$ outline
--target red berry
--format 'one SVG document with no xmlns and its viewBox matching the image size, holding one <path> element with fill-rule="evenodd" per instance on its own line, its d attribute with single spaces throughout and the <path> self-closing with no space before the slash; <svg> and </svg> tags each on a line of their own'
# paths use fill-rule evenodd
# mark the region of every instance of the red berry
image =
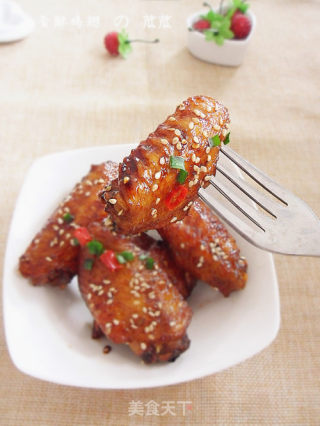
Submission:
<svg viewBox="0 0 320 426">
<path fill-rule="evenodd" d="M 231 20 L 231 25 L 230 29 L 234 34 L 234 38 L 237 39 L 243 39 L 247 37 L 250 32 L 251 28 L 251 23 L 248 17 L 244 14 L 238 11 L 236 11 Z"/>
<path fill-rule="evenodd" d="M 193 28 L 198 31 L 204 31 L 205 29 L 209 29 L 211 26 L 210 22 L 208 20 L 204 19 L 201 19 L 199 20 L 193 24 Z"/>
<path fill-rule="evenodd" d="M 119 54 L 119 46 L 118 33 L 116 32 L 111 32 L 106 35 L 104 39 L 104 44 L 107 50 L 110 54 L 114 56 L 118 56 Z"/>
</svg>

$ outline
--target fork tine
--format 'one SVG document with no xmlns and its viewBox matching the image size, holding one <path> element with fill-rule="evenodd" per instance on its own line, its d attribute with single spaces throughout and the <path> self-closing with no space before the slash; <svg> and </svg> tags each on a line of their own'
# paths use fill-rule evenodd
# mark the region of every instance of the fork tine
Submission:
<svg viewBox="0 0 320 426">
<path fill-rule="evenodd" d="M 220 148 L 220 152 L 221 152 L 242 170 L 250 177 L 267 191 L 284 204 L 288 205 L 285 199 L 288 192 L 273 180 L 260 170 L 254 166 L 249 162 L 243 158 L 229 147 L 224 146 Z"/>
<path fill-rule="evenodd" d="M 209 180 L 209 181 L 212 186 L 216 189 L 231 203 L 243 214 L 252 222 L 263 231 L 265 231 L 267 227 L 272 225 L 273 220 L 260 211 L 248 204 L 244 201 L 228 187 L 224 183 L 220 182 L 218 178 L 213 178 Z"/>
<path fill-rule="evenodd" d="M 257 190 L 252 186 L 247 183 L 244 179 L 234 175 L 234 174 L 224 167 L 218 164 L 216 167 L 217 171 L 219 172 L 241 191 L 262 208 L 271 215 L 275 218 L 277 217 L 277 213 L 279 209 L 279 205 L 274 201 L 273 201 Z"/>
<path fill-rule="evenodd" d="M 264 233 L 262 230 L 256 229 L 249 225 L 245 222 L 237 215 L 230 211 L 225 205 L 215 198 L 202 188 L 198 192 L 200 198 L 213 210 L 232 227 L 241 235 L 247 240 L 259 247 L 263 247 L 263 241 Z"/>
</svg>

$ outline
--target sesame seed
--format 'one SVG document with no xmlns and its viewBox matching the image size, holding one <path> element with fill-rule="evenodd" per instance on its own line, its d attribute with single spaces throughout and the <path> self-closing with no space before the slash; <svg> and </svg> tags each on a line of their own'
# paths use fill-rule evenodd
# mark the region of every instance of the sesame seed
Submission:
<svg viewBox="0 0 320 426">
<path fill-rule="evenodd" d="M 208 155 L 207 157 L 207 161 L 210 162 L 212 158 L 211 155 Z"/>
<path fill-rule="evenodd" d="M 184 145 L 185 144 L 187 144 L 187 140 L 186 139 L 182 139 L 181 143 Z"/>
<path fill-rule="evenodd" d="M 223 124 L 223 119 L 221 116 L 219 122 L 222 127 Z"/>
<path fill-rule="evenodd" d="M 129 182 L 130 178 L 127 176 L 126 175 L 123 179 L 124 184 L 127 184 L 125 183 Z"/>
<path fill-rule="evenodd" d="M 176 324 L 176 322 L 174 321 L 170 321 L 169 323 L 170 327 L 174 327 Z"/>
<path fill-rule="evenodd" d="M 176 146 L 178 150 L 181 150 L 182 149 L 182 145 L 179 141 Z"/>
<path fill-rule="evenodd" d="M 57 221 L 59 224 L 63 224 L 64 222 L 62 218 L 58 218 Z"/>
<path fill-rule="evenodd" d="M 197 149 L 200 147 L 200 144 L 194 144 L 196 143 L 192 144 L 192 148 Z"/>
<path fill-rule="evenodd" d="M 216 124 L 213 126 L 214 130 L 219 131 L 220 130 L 220 126 L 217 124 Z"/>
<path fill-rule="evenodd" d="M 63 235 L 65 231 L 63 230 L 65 229 L 60 229 L 59 231 L 59 235 Z"/>
<path fill-rule="evenodd" d="M 155 192 L 158 188 L 158 184 L 154 184 L 152 187 L 152 191 Z"/>
<path fill-rule="evenodd" d="M 201 116 L 202 113 L 198 110 L 196 109 L 195 108 L 194 112 L 197 116 Z"/>
<path fill-rule="evenodd" d="M 161 157 L 159 161 L 160 164 L 163 165 L 165 164 L 165 158 L 163 157 Z"/>
<path fill-rule="evenodd" d="M 118 216 L 121 216 L 123 212 L 123 209 L 122 209 L 118 212 Z"/>
<path fill-rule="evenodd" d="M 106 279 L 102 281 L 104 284 L 110 284 L 111 281 Z"/>
<path fill-rule="evenodd" d="M 189 129 L 193 130 L 192 129 L 194 128 L 194 124 L 195 123 L 191 122 L 189 124 Z"/>
<path fill-rule="evenodd" d="M 194 182 L 192 181 L 189 182 L 189 187 L 192 187 L 194 184 Z"/>
<path fill-rule="evenodd" d="M 179 142 L 179 138 L 178 137 L 174 137 L 172 141 L 172 142 L 174 145 L 178 143 Z"/>
<path fill-rule="evenodd" d="M 194 139 L 194 143 L 195 141 L 198 145 L 199 141 L 199 140 L 197 136 L 194 136 L 193 141 Z"/>
<path fill-rule="evenodd" d="M 153 208 L 151 211 L 151 216 L 155 216 L 153 217 L 157 216 L 157 209 Z"/>
<path fill-rule="evenodd" d="M 201 243 L 200 248 L 202 251 L 205 250 L 205 246 L 206 245 L 202 244 Z"/>
<path fill-rule="evenodd" d="M 210 147 L 207 147 L 206 149 L 206 153 L 209 154 L 210 152 Z"/>
<path fill-rule="evenodd" d="M 161 171 L 157 172 L 156 172 L 154 176 L 156 180 L 157 179 L 160 179 L 161 175 Z"/>
<path fill-rule="evenodd" d="M 85 196 L 88 196 L 86 197 L 90 196 L 91 192 L 90 194 L 90 191 L 86 191 L 88 192 L 85 192 Z"/>
<path fill-rule="evenodd" d="M 181 248 L 185 248 L 185 244 L 183 243 L 181 243 L 180 246 Z"/>
<path fill-rule="evenodd" d="M 171 116 L 167 119 L 170 121 L 176 121 L 176 118 L 172 116 Z"/>
<path fill-rule="evenodd" d="M 170 221 L 170 223 L 173 223 L 177 221 L 177 217 L 173 217 Z"/>
<path fill-rule="evenodd" d="M 201 166 L 200 171 L 206 173 L 207 173 L 207 167 L 203 166 Z"/>
<path fill-rule="evenodd" d="M 193 169 L 194 167 L 194 171 L 199 172 L 200 172 L 200 168 L 196 165 L 194 165 Z"/>
<path fill-rule="evenodd" d="M 223 137 L 225 137 L 227 134 L 228 133 L 226 129 L 223 129 L 222 132 Z"/>
<path fill-rule="evenodd" d="M 198 118 L 197 117 L 193 117 L 195 118 L 192 118 L 192 121 L 197 124 L 198 123 L 200 122 Z"/>
<path fill-rule="evenodd" d="M 59 228 L 57 225 L 53 225 L 53 229 L 56 231 L 60 229 Z M 37 243 L 37 242 L 36 241 L 36 243 Z"/>
<path fill-rule="evenodd" d="M 117 200 L 113 198 L 112 198 L 108 200 L 110 204 L 115 205 L 117 202 Z"/>
<path fill-rule="evenodd" d="M 179 129 L 175 129 L 174 133 L 178 136 L 181 136 L 181 131 Z"/>
<path fill-rule="evenodd" d="M 211 178 L 211 176 L 205 176 L 204 180 L 207 181 L 209 181 Z"/>
<path fill-rule="evenodd" d="M 147 346 L 143 341 L 140 345 L 140 346 L 142 350 L 146 350 L 147 348 Z"/>
<path fill-rule="evenodd" d="M 203 132 L 204 137 L 208 138 L 208 136 L 209 136 L 207 131 L 205 129 Z"/>
<path fill-rule="evenodd" d="M 156 205 L 160 202 L 160 198 L 157 198 L 156 201 Z"/>
<path fill-rule="evenodd" d="M 113 324 L 115 325 L 119 325 L 120 322 L 118 321 L 120 320 L 114 319 L 113 320 Z"/>
<path fill-rule="evenodd" d="M 45 258 L 48 262 L 52 262 L 52 258 L 48 256 Z"/>
<path fill-rule="evenodd" d="M 192 157 L 192 161 L 195 162 L 197 157 L 196 156 L 193 152 Z"/>
<path fill-rule="evenodd" d="M 179 110 L 185 110 L 185 107 L 182 103 L 179 107 Z"/>
<path fill-rule="evenodd" d="M 150 299 L 154 299 L 155 298 L 155 294 L 153 291 L 149 293 L 148 296 Z"/>
<path fill-rule="evenodd" d="M 61 247 L 65 244 L 64 240 L 63 242 L 62 240 L 59 245 Z"/>
<path fill-rule="evenodd" d="M 90 293 L 88 295 L 87 293 L 87 298 L 89 301 L 92 297 L 92 294 Z"/>
<path fill-rule="evenodd" d="M 112 186 L 110 185 L 109 185 L 105 187 L 105 191 L 109 191 L 107 192 L 111 191 Z"/>
<path fill-rule="evenodd" d="M 160 142 L 164 145 L 168 145 L 169 141 L 168 143 L 168 140 L 163 138 L 163 139 L 160 140 Z"/>
<path fill-rule="evenodd" d="M 211 112 L 212 110 L 213 109 L 209 106 L 207 106 L 207 112 Z"/>
<path fill-rule="evenodd" d="M 193 182 L 195 186 L 198 182 L 200 180 L 197 178 L 195 178 Z"/>
<path fill-rule="evenodd" d="M 197 163 L 201 162 L 200 161 L 200 157 L 197 157 L 195 161 Z"/>
</svg>

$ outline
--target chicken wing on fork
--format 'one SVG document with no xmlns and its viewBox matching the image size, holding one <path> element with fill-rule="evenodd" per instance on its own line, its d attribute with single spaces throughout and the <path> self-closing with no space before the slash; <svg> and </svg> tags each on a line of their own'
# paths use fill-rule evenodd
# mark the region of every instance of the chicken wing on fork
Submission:
<svg viewBox="0 0 320 426">
<path fill-rule="evenodd" d="M 139 356 L 147 363 L 152 363 L 162 361 L 172 361 L 188 348 L 189 340 L 185 332 L 191 319 L 191 310 L 174 284 L 172 277 L 175 273 L 173 267 L 169 272 L 162 267 L 167 258 L 165 250 L 150 237 L 144 234 L 134 237 L 128 237 L 118 234 L 99 223 L 93 223 L 87 227 L 93 239 L 92 246 L 100 247 L 99 256 L 93 254 L 88 245 L 83 247 L 79 259 L 79 285 L 81 293 L 98 326 L 108 338 L 115 343 L 128 344 L 133 352 Z M 177 267 L 178 275 L 174 278 L 178 282 L 181 278 L 180 272 Z"/>
<path fill-rule="evenodd" d="M 188 99 L 178 106 L 174 114 L 169 116 L 154 132 L 125 158 L 119 167 L 119 176 L 113 180 L 111 184 L 107 184 L 101 196 L 106 204 L 106 211 L 110 213 L 112 219 L 117 225 L 120 231 L 126 234 L 133 234 L 151 229 L 158 229 L 183 218 L 197 196 L 200 186 L 206 187 L 208 176 L 215 175 L 220 143 L 226 139 L 228 131 L 229 115 L 227 109 L 221 104 L 210 97 L 202 96 L 195 96 Z"/>
<path fill-rule="evenodd" d="M 240 251 L 236 244 L 235 240 L 230 234 L 224 225 L 206 204 L 199 199 L 197 199 L 184 219 L 159 230 L 160 235 L 168 244 L 170 248 L 174 262 L 182 268 L 190 273 L 193 277 L 204 281 L 213 287 L 217 287 L 224 296 L 228 296 L 232 291 L 244 288 L 247 280 L 247 264 L 246 259 L 240 256 Z"/>
<path fill-rule="evenodd" d="M 77 273 L 79 246 L 74 245 L 74 241 L 73 236 L 76 228 L 82 227 L 86 227 L 90 222 L 102 220 L 107 217 L 102 204 L 99 199 L 98 194 L 106 183 L 110 181 L 116 177 L 118 173 L 118 164 L 111 162 L 107 162 L 99 165 L 93 165 L 89 173 L 78 183 L 70 194 L 60 205 L 50 217 L 46 225 L 34 238 L 24 253 L 20 258 L 19 269 L 23 276 L 30 279 L 33 285 L 43 285 L 48 284 L 54 286 L 64 287 L 73 277 Z"/>
</svg>

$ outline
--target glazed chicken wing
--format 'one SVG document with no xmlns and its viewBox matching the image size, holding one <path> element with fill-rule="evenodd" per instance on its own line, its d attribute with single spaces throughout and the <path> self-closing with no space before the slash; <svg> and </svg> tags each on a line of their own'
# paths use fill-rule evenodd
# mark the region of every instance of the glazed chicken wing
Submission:
<svg viewBox="0 0 320 426">
<path fill-rule="evenodd" d="M 245 259 L 240 256 L 240 251 L 236 244 L 236 242 L 224 225 L 204 203 L 199 199 L 197 199 L 184 219 L 159 230 L 162 237 L 168 244 L 171 250 L 173 259 L 179 266 L 187 271 L 193 276 L 204 281 L 214 287 L 218 288 L 224 296 L 228 296 L 232 291 L 244 288 L 247 278 L 247 263 Z"/>
<path fill-rule="evenodd" d="M 111 184 L 107 184 L 101 196 L 106 204 L 106 211 L 110 213 L 113 221 L 117 224 L 120 231 L 126 234 L 132 234 L 151 229 L 158 229 L 183 218 L 197 196 L 200 186 L 208 186 L 207 177 L 215 174 L 219 151 L 219 144 L 226 138 L 228 130 L 229 116 L 227 109 L 221 104 L 210 97 L 198 96 L 188 99 L 178 106 L 174 114 L 169 116 L 154 132 L 125 158 L 119 167 L 119 176 L 113 180 Z"/>
<path fill-rule="evenodd" d="M 92 223 L 88 228 L 95 244 L 102 243 L 104 252 L 99 256 L 93 255 L 88 246 L 83 246 L 79 259 L 79 286 L 82 295 L 95 320 L 96 324 L 110 340 L 116 343 L 128 344 L 134 353 L 141 357 L 147 363 L 152 363 L 160 361 L 172 361 L 188 348 L 189 340 L 185 332 L 191 319 L 191 310 L 174 284 L 173 276 L 175 272 L 172 267 L 169 272 L 162 267 L 167 258 L 166 251 L 151 238 L 144 234 L 134 237 L 128 237 L 118 234 L 99 223 Z M 179 270 L 174 280 L 178 282 L 181 278 Z"/>
<path fill-rule="evenodd" d="M 93 165 L 90 171 L 74 189 L 70 194 L 60 205 L 51 216 L 45 226 L 35 237 L 25 252 L 20 258 L 19 269 L 23 276 L 30 279 L 34 285 L 43 285 L 48 284 L 62 287 L 66 285 L 77 272 L 79 247 L 73 244 L 73 234 L 76 227 L 85 227 L 92 221 L 97 221 L 102 220 L 107 217 L 102 204 L 97 195 L 106 183 L 116 177 L 118 172 L 118 164 L 111 162 L 107 162 L 99 165 Z"/>
</svg>

